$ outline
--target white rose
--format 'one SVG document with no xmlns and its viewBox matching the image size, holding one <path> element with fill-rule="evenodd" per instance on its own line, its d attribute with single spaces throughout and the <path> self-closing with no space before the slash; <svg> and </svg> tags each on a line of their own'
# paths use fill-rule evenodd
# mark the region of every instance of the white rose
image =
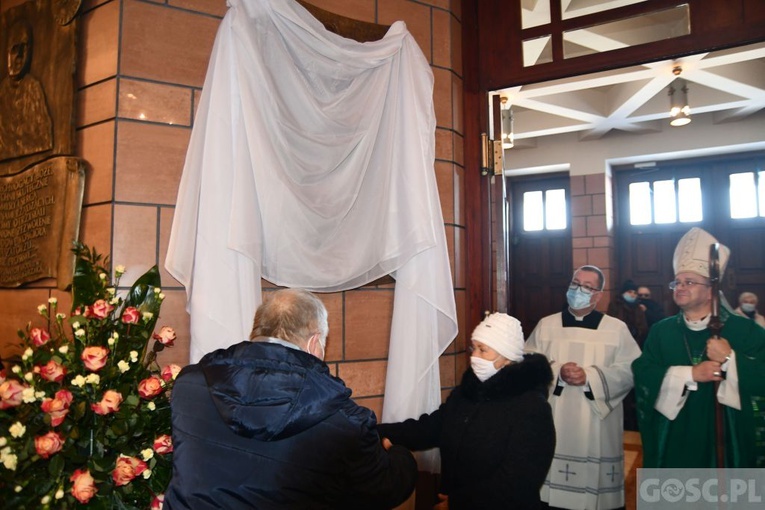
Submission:
<svg viewBox="0 0 765 510">
<path fill-rule="evenodd" d="M 68 345 L 63 345 L 57 350 L 62 354 L 66 354 L 68 351 Z"/>
<path fill-rule="evenodd" d="M 49 303 L 52 304 L 56 304 L 57 302 L 57 298 L 53 297 L 50 297 L 48 300 Z"/>
<path fill-rule="evenodd" d="M 85 382 L 89 384 L 96 385 L 100 384 L 100 377 L 98 374 L 93 373 L 89 374 L 85 377 Z"/>
<path fill-rule="evenodd" d="M 35 395 L 35 389 L 32 387 L 28 387 L 22 390 L 22 399 L 24 403 L 31 403 L 36 401 L 37 399 Z"/>
<path fill-rule="evenodd" d="M 12 437 L 19 438 L 24 435 L 26 431 L 26 427 L 20 422 L 15 422 L 9 429 Z"/>
<path fill-rule="evenodd" d="M 148 448 L 141 451 L 141 455 L 144 461 L 148 461 L 149 460 L 154 456 L 154 452 L 152 448 Z"/>
<path fill-rule="evenodd" d="M 121 373 L 123 373 L 127 372 L 130 368 L 130 367 L 129 363 L 124 360 L 120 360 L 117 365 Z"/>
</svg>

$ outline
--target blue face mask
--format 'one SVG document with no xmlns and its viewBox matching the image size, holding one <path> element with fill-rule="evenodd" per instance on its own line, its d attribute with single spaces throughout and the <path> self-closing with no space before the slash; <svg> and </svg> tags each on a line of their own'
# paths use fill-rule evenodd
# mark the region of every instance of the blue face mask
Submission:
<svg viewBox="0 0 765 510">
<path fill-rule="evenodd" d="M 578 288 L 576 289 L 569 289 L 566 294 L 567 301 L 571 309 L 576 310 L 580 310 L 589 307 L 592 294 L 587 294 Z"/>
<path fill-rule="evenodd" d="M 635 296 L 633 296 L 627 293 L 624 293 L 622 296 L 624 300 L 628 303 L 632 304 L 636 302 L 637 301 L 637 297 Z"/>
</svg>

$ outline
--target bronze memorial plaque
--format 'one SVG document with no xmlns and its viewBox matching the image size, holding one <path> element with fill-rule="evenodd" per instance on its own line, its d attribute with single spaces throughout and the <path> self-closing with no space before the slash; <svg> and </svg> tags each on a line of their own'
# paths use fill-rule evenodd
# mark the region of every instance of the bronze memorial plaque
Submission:
<svg viewBox="0 0 765 510">
<path fill-rule="evenodd" d="M 61 156 L 49 159 L 12 176 L 0 178 L 0 196 L 4 197 L 0 204 L 0 287 L 15 287 L 24 283 L 48 277 L 57 278 L 60 288 L 64 287 L 71 281 L 74 259 L 71 249 L 78 236 L 80 213 L 83 196 L 85 170 L 81 158 Z"/>
</svg>

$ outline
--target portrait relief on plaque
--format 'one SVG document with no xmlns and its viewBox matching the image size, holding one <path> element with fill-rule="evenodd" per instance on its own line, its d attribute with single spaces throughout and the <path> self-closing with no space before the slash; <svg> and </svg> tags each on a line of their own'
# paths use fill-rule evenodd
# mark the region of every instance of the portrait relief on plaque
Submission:
<svg viewBox="0 0 765 510">
<path fill-rule="evenodd" d="M 78 24 L 77 14 L 82 0 L 29 0 L 0 13 L 0 53 L 2 60 L 0 67 L 0 287 L 14 287 L 45 278 L 56 277 L 58 287 L 64 289 L 71 281 L 74 259 L 71 249 L 78 236 L 84 186 L 85 162 L 75 156 L 74 133 L 76 47 Z"/>
</svg>

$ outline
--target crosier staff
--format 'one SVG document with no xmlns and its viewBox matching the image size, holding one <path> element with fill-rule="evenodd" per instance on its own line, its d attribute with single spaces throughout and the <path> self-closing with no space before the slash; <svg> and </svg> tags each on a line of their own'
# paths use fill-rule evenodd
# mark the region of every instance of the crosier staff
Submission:
<svg viewBox="0 0 765 510">
<path fill-rule="evenodd" d="M 720 274 L 719 243 L 714 243 L 710 245 L 709 264 L 709 271 L 712 294 L 711 305 L 711 312 L 710 321 L 708 326 L 711 332 L 710 339 L 719 340 L 721 330 L 723 325 L 720 319 L 720 301 L 719 297 L 720 285 Z M 716 445 L 716 450 L 717 468 L 725 468 L 725 436 L 723 410 L 723 406 L 717 399 L 717 395 L 720 383 L 716 380 L 714 393 L 715 413 Z"/>
</svg>

